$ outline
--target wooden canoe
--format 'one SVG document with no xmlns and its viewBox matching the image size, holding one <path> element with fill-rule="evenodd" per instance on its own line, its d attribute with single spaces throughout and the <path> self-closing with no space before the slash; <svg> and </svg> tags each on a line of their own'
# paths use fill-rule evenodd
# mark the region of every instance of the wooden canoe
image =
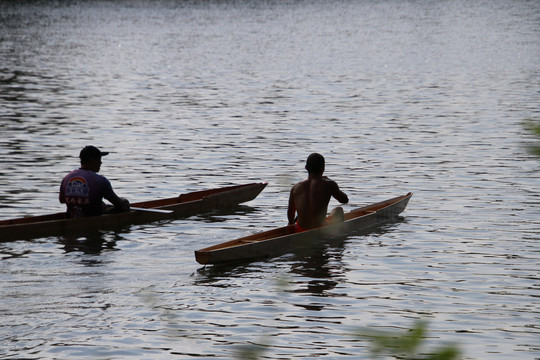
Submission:
<svg viewBox="0 0 540 360">
<path fill-rule="evenodd" d="M 351 233 L 363 231 L 380 225 L 393 219 L 405 209 L 413 193 L 404 195 L 359 208 L 345 214 L 345 222 L 329 225 L 306 231 L 296 233 L 292 225 L 258 233 L 195 251 L 195 258 L 199 264 L 215 264 L 280 255 L 297 248 L 305 247 L 316 242 L 347 235 Z"/>
<path fill-rule="evenodd" d="M 232 207 L 238 204 L 252 200 L 258 196 L 267 185 L 267 182 L 231 186 L 188 193 L 176 197 L 133 203 L 133 207 L 148 209 L 148 211 L 132 210 L 128 212 L 107 214 L 97 216 L 71 219 L 67 219 L 65 213 L 57 213 L 46 215 L 20 218 L 0 221 L 0 242 L 48 236 L 67 234 L 83 234 L 88 231 L 117 229 L 127 225 L 140 224 L 156 221 L 186 217 L 219 209 Z M 170 210 L 168 211 L 151 211 L 153 210 Z"/>
</svg>

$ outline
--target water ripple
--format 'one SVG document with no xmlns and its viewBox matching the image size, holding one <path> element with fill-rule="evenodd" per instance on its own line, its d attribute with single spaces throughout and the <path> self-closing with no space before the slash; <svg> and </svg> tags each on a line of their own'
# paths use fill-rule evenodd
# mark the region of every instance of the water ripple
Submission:
<svg viewBox="0 0 540 360">
<path fill-rule="evenodd" d="M 527 149 L 538 141 L 522 124 L 537 120 L 540 112 L 538 3 L 532 1 L 456 3 L 342 2 L 320 3 L 180 2 L 76 4 L 10 3 L 0 4 L 0 219 L 62 211 L 56 197 L 61 177 L 78 165 L 79 148 L 91 143 L 110 151 L 101 168 L 119 194 L 133 201 L 173 196 L 185 192 L 249 181 L 270 181 L 258 199 L 232 210 L 72 238 L 54 237 L 0 244 L 1 299 L 0 358 L 236 358 L 244 351 L 258 350 L 264 358 L 368 358 L 369 343 L 357 335 L 360 328 L 407 330 L 417 318 L 429 320 L 428 346 L 454 341 L 463 349 L 464 359 L 538 358 L 538 279 L 540 229 L 538 179 L 539 161 Z M 345 210 L 411 191 L 415 194 L 402 218 L 366 234 L 358 234 L 310 249 L 233 266 L 201 267 L 194 261 L 194 249 L 286 224 L 286 202 L 291 185 L 305 177 L 304 160 L 314 150 L 326 155 L 328 176 L 337 180 L 351 199 Z"/>
</svg>

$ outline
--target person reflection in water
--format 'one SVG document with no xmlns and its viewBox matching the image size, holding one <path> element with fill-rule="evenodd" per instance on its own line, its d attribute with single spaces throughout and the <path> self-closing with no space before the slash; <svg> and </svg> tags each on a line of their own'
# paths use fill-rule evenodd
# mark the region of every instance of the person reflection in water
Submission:
<svg viewBox="0 0 540 360">
<path fill-rule="evenodd" d="M 307 159 L 305 168 L 308 172 L 308 178 L 294 185 L 291 189 L 289 198 L 287 215 L 289 224 L 295 226 L 295 232 L 298 232 L 315 228 L 328 224 L 339 222 L 344 220 L 344 214 L 342 206 L 333 209 L 327 220 L 326 216 L 329 202 L 332 196 L 341 203 L 346 204 L 349 200 L 346 194 L 340 190 L 336 182 L 323 175 L 325 168 L 325 160 L 323 156 L 317 153 L 312 153 Z M 297 212 L 298 214 L 295 222 L 295 216 Z"/>
<path fill-rule="evenodd" d="M 65 203 L 67 207 L 67 217 L 72 218 L 101 215 L 105 212 L 120 212 L 129 211 L 130 207 L 129 201 L 116 195 L 108 179 L 98 174 L 102 163 L 101 158 L 109 153 L 107 152 L 102 152 L 94 146 L 86 146 L 81 150 L 79 155 L 81 164 L 80 168 L 72 171 L 64 177 L 61 183 L 59 197 L 60 203 Z M 111 202 L 113 206 L 107 206 L 103 201 L 104 198 Z"/>
</svg>

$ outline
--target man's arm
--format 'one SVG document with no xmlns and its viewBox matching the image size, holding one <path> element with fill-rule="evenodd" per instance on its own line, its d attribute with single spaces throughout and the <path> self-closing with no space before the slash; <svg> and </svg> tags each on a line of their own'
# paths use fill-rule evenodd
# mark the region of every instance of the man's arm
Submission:
<svg viewBox="0 0 540 360">
<path fill-rule="evenodd" d="M 114 192 L 112 195 L 107 198 L 107 200 L 111 202 L 114 205 L 115 209 L 116 209 L 122 212 L 129 211 L 130 209 L 130 204 L 128 200 L 127 199 L 118 197 Z"/>
<path fill-rule="evenodd" d="M 347 195 L 339 189 L 339 187 L 337 183 L 333 182 L 334 185 L 333 188 L 332 196 L 341 203 L 344 204 L 348 203 L 349 200 Z"/>
<path fill-rule="evenodd" d="M 59 201 L 60 203 L 64 203 L 66 202 L 65 199 L 65 195 L 64 191 L 63 182 L 60 187 L 59 194 Z"/>
<path fill-rule="evenodd" d="M 290 192 L 287 215 L 288 219 L 288 224 L 290 225 L 294 224 L 295 220 L 296 208 L 294 202 L 293 191 L 294 187 L 293 187 Z"/>
<path fill-rule="evenodd" d="M 127 199 L 118 197 L 113 190 L 111 185 L 109 181 L 105 177 L 101 177 L 103 193 L 105 198 L 114 205 L 115 209 L 119 211 L 128 211 L 130 208 L 130 204 Z"/>
</svg>

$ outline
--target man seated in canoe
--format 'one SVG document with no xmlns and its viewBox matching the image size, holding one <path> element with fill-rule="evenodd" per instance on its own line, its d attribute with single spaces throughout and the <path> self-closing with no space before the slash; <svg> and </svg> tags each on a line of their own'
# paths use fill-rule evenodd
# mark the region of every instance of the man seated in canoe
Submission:
<svg viewBox="0 0 540 360">
<path fill-rule="evenodd" d="M 343 209 L 340 206 L 333 210 L 328 218 L 326 218 L 328 206 L 331 196 L 343 204 L 348 203 L 348 198 L 346 194 L 340 190 L 336 182 L 323 175 L 325 168 L 325 160 L 323 156 L 317 153 L 312 153 L 307 159 L 305 168 L 308 172 L 308 178 L 294 185 L 291 190 L 289 199 L 287 216 L 288 216 L 289 225 L 295 225 L 295 232 L 298 232 L 315 228 L 331 223 L 343 221 L 344 217 Z M 295 216 L 297 212 L 298 214 L 295 222 Z"/>
<path fill-rule="evenodd" d="M 102 163 L 101 158 L 109 153 L 107 152 L 102 152 L 97 148 L 93 146 L 86 146 L 81 151 L 79 156 L 81 164 L 80 168 L 72 171 L 63 178 L 60 188 L 59 199 L 60 203 L 65 203 L 67 207 L 67 217 L 72 218 L 101 215 L 105 212 L 118 212 L 129 211 L 130 207 L 129 201 L 116 195 L 108 179 L 98 174 Z M 104 198 L 111 202 L 114 207 L 107 207 L 103 201 Z"/>
</svg>

